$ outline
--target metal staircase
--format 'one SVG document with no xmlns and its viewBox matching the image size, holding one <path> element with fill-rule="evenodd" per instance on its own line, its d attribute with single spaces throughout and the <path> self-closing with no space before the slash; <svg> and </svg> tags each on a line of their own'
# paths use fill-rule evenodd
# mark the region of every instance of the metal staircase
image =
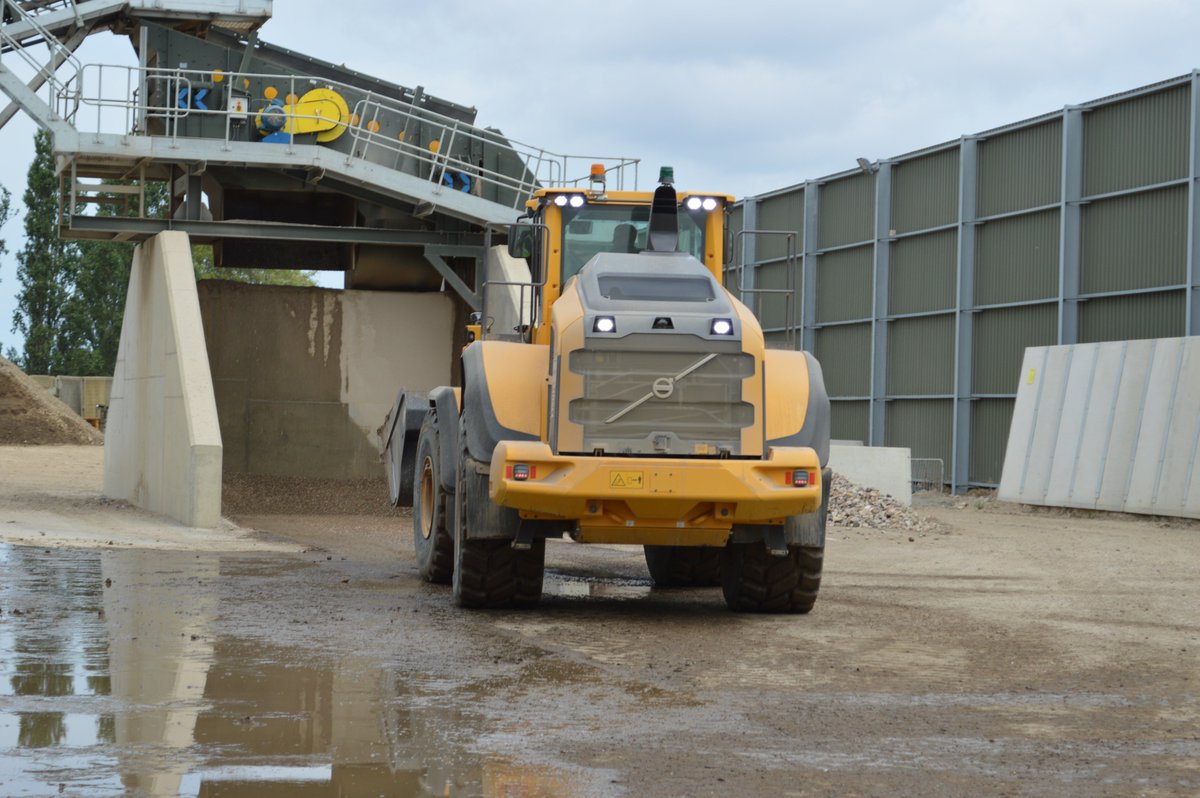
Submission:
<svg viewBox="0 0 1200 798">
<path fill-rule="evenodd" d="M 485 230 L 512 222 L 528 195 L 539 187 L 587 184 L 591 163 L 604 162 L 610 189 L 636 188 L 638 161 L 626 158 L 572 157 L 508 139 L 497 130 L 475 126 L 473 109 L 258 41 L 257 30 L 271 16 L 271 0 L 0 0 L 0 88 L 13 103 L 0 114 L 0 127 L 21 109 L 52 134 L 63 189 L 62 234 L 69 237 L 138 240 L 166 229 L 184 230 L 200 241 L 227 242 L 226 256 L 266 239 L 298 253 L 320 245 L 403 247 L 420 255 L 475 308 L 479 297 L 445 259 L 481 257 Z M 87 36 L 112 30 L 128 34 L 140 59 L 137 67 L 81 63 L 74 53 Z M 172 207 L 166 219 L 146 213 L 147 184 L 165 182 Z M 138 208 L 133 216 L 96 214 L 94 207 L 117 196 Z"/>
</svg>

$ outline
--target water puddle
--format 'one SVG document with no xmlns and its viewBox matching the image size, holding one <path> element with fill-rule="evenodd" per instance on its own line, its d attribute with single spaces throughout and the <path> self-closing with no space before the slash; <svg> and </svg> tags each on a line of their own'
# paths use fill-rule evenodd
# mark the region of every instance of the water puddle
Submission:
<svg viewBox="0 0 1200 798">
<path fill-rule="evenodd" d="M 222 582 L 234 579 L 216 556 L 159 552 L 52 550 L 0 546 L 0 795 L 143 796 L 205 798 L 247 796 L 372 796 L 569 796 L 586 794 L 578 773 L 531 765 L 473 750 L 478 720 L 422 694 L 421 685 L 383 668 L 369 656 L 349 653 L 334 662 L 319 662 L 305 652 L 222 631 Z"/>
<path fill-rule="evenodd" d="M 652 595 L 653 585 L 649 579 L 587 576 L 569 573 L 547 568 L 542 591 L 547 595 L 573 598 L 596 597 L 629 600 L 644 599 Z"/>
</svg>

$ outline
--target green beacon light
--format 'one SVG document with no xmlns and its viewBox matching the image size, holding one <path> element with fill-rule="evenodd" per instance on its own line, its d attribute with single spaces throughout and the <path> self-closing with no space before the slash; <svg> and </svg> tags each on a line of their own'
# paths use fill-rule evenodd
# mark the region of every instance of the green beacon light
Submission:
<svg viewBox="0 0 1200 798">
<path fill-rule="evenodd" d="M 674 181 L 674 176 L 673 167 L 669 166 L 660 167 L 659 183 L 663 185 L 671 185 Z"/>
</svg>

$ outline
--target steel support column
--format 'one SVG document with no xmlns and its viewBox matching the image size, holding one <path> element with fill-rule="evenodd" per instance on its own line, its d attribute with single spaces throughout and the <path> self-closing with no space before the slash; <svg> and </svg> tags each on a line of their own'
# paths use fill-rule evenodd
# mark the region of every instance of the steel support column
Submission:
<svg viewBox="0 0 1200 798">
<path fill-rule="evenodd" d="M 885 446 L 885 432 L 887 381 L 887 341 L 889 302 L 889 280 L 891 209 L 891 183 L 892 163 L 880 163 L 875 176 L 875 199 L 874 220 L 872 342 L 870 386 L 871 390 L 868 443 L 873 446 Z"/>
<path fill-rule="evenodd" d="M 1068 107 L 1063 110 L 1063 137 L 1060 215 L 1059 289 L 1058 300 L 1058 341 L 1059 345 L 1078 343 L 1078 321 L 1079 311 L 1081 228 L 1083 180 L 1083 108 Z"/>
<path fill-rule="evenodd" d="M 1200 181 L 1200 71 L 1193 71 L 1190 83 L 1190 104 L 1188 211 L 1187 289 L 1184 335 L 1200 335 L 1200 199 L 1197 195 Z"/>
<path fill-rule="evenodd" d="M 977 223 L 977 182 L 978 140 L 964 137 L 960 145 L 958 245 L 957 250 L 956 275 L 955 396 L 953 415 L 953 448 L 950 475 L 951 491 L 955 493 L 966 488 L 970 481 L 970 467 L 971 417 L 973 388 L 972 379 L 974 303 L 975 246 Z"/>
<path fill-rule="evenodd" d="M 815 324 L 817 320 L 817 267 L 819 196 L 819 187 L 816 182 L 806 181 L 804 191 L 803 250 L 801 262 L 802 281 L 802 295 L 801 299 L 802 319 L 799 340 L 801 349 L 812 352 L 815 350 Z"/>
</svg>

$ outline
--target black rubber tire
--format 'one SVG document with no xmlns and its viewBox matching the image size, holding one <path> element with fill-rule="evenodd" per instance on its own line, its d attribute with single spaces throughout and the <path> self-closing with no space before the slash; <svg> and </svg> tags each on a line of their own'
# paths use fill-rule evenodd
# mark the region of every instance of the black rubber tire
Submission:
<svg viewBox="0 0 1200 798">
<path fill-rule="evenodd" d="M 462 608 L 527 608 L 535 606 L 541 598 L 544 576 L 545 539 L 535 539 L 528 550 L 515 550 L 511 544 L 521 522 L 517 511 L 496 505 L 488 496 L 488 477 L 476 471 L 476 462 L 469 456 L 464 445 L 460 458 L 456 493 L 457 509 L 455 515 L 453 589 L 454 602 Z M 505 530 L 505 537 L 496 539 L 469 539 L 468 534 L 473 524 L 485 527 L 492 531 Z M 462 428 L 465 432 L 468 421 L 464 412 Z"/>
<path fill-rule="evenodd" d="M 712 547 L 645 545 L 644 552 L 646 563 L 654 584 L 661 587 L 713 587 L 721 584 L 721 574 L 722 548 Z"/>
<path fill-rule="evenodd" d="M 787 556 L 772 556 L 762 541 L 747 543 L 732 543 L 725 546 L 722 562 L 722 590 L 728 607 L 733 611 L 765 613 L 807 613 L 813 608 L 820 586 L 824 547 L 804 546 L 791 546 Z"/>
<path fill-rule="evenodd" d="M 448 501 L 452 500 L 443 489 L 440 478 L 443 465 L 440 461 L 439 437 L 435 413 L 426 415 L 419 433 L 415 461 L 416 471 L 413 482 L 413 534 L 418 570 L 422 578 L 433 583 L 448 584 L 452 582 L 454 563 L 454 542 L 453 531 L 447 523 Z"/>
</svg>

